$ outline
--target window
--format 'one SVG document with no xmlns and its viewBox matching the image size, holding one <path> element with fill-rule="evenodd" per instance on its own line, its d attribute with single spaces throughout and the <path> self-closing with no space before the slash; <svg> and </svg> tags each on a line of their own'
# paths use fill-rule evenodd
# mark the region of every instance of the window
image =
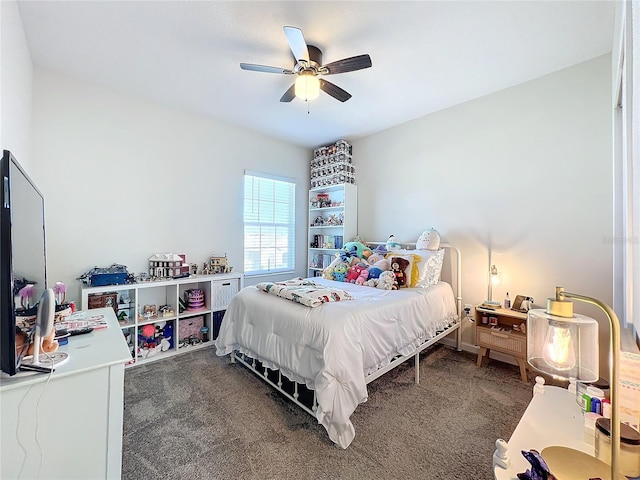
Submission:
<svg viewBox="0 0 640 480">
<path fill-rule="evenodd" d="M 244 274 L 249 275 L 293 271 L 295 266 L 295 182 L 290 179 L 246 171 L 244 189 Z"/>
<path fill-rule="evenodd" d="M 617 6 L 619 23 L 614 46 L 614 65 L 616 72 L 614 87 L 615 112 L 614 121 L 614 209 L 614 309 L 625 322 L 624 326 L 634 326 L 636 335 L 640 335 L 640 235 L 640 152 L 640 66 L 635 60 L 640 50 L 640 2 L 624 2 Z"/>
</svg>

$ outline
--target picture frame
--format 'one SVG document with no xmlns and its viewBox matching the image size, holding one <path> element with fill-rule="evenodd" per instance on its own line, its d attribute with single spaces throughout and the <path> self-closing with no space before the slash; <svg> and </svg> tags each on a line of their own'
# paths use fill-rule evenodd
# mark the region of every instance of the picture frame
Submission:
<svg viewBox="0 0 640 480">
<path fill-rule="evenodd" d="M 533 298 L 529 296 L 523 295 L 517 295 L 514 301 L 511 309 L 523 313 L 527 313 L 530 307 L 533 302 Z"/>
</svg>

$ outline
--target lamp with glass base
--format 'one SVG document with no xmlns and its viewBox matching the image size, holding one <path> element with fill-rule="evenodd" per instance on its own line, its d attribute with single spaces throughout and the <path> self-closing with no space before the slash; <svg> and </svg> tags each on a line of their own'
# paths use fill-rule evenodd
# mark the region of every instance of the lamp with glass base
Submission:
<svg viewBox="0 0 640 480">
<path fill-rule="evenodd" d="M 488 286 L 488 297 L 485 303 L 490 305 L 491 304 L 497 304 L 499 307 L 499 302 L 494 302 L 492 297 L 493 295 L 493 286 L 498 285 L 499 283 L 499 273 L 495 264 L 491 266 L 489 271 Z"/>
<path fill-rule="evenodd" d="M 568 298 L 598 306 L 607 316 L 610 326 L 610 363 L 611 441 L 611 462 L 610 466 L 593 456 L 580 451 L 560 446 L 546 447 L 541 453 L 551 472 L 561 480 L 599 478 L 604 479 L 625 479 L 619 472 L 620 432 L 618 397 L 620 342 L 620 332 L 619 321 L 614 311 L 607 305 L 596 299 L 578 294 L 566 292 L 562 287 L 556 287 L 556 297 L 548 299 L 546 310 L 540 309 L 529 309 L 527 323 L 527 361 L 534 369 L 558 379 L 567 380 L 572 377 L 583 383 L 595 381 L 599 378 L 598 322 L 592 318 L 573 313 L 573 304 Z"/>
</svg>

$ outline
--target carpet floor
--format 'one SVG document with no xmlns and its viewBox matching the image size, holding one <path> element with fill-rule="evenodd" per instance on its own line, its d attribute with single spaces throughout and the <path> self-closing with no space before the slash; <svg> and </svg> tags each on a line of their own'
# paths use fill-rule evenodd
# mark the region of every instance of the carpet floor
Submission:
<svg viewBox="0 0 640 480">
<path fill-rule="evenodd" d="M 368 385 L 369 400 L 358 407 L 352 417 L 356 433 L 353 443 L 345 450 L 335 446 L 315 419 L 288 401 L 239 364 L 230 364 L 229 359 L 217 357 L 213 348 L 197 350 L 126 370 L 122 476 L 124 480 L 175 479 L 240 479 L 245 480 L 284 479 L 442 479 L 489 480 L 493 478 L 492 459 L 496 438 L 508 439 L 531 399 L 532 385 L 520 382 L 518 367 L 493 360 L 481 368 L 475 366 L 475 355 L 437 344 L 420 355 L 420 384 L 414 384 L 413 360 L 407 362 Z"/>
</svg>

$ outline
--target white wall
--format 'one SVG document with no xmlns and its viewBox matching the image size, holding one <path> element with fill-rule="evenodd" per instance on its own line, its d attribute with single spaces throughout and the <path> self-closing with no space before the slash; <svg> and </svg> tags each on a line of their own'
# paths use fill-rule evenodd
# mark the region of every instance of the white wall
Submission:
<svg viewBox="0 0 640 480">
<path fill-rule="evenodd" d="M 235 271 L 243 270 L 243 177 L 245 169 L 267 172 L 297 179 L 297 222 L 299 226 L 296 276 L 306 272 L 306 210 L 310 151 L 257 134 L 139 99 L 133 98 L 50 71 L 34 69 L 32 150 L 36 182 L 45 195 L 49 282 L 63 281 L 69 286 L 68 298 L 78 300 L 80 282 L 73 279 L 95 266 L 107 266 L 115 262 L 126 265 L 131 273 L 147 271 L 147 259 L 154 253 L 186 253 L 187 261 L 202 264 L 209 256 L 227 254 Z"/>
<path fill-rule="evenodd" d="M 611 58 L 607 55 L 514 87 L 413 121 L 354 142 L 354 160 L 357 175 L 360 234 L 366 239 L 386 239 L 392 232 L 400 241 L 415 241 L 422 230 L 433 226 L 439 230 L 445 240 L 459 246 L 463 256 L 463 302 L 476 305 L 487 297 L 486 277 L 491 255 L 501 274 L 501 285 L 494 289 L 494 299 L 502 300 L 506 292 L 533 295 L 537 304 L 544 304 L 556 285 L 599 298 L 610 304 L 612 300 L 612 195 Z M 473 344 L 472 329 L 467 325 L 463 340 Z M 576 304 L 576 311 L 595 313 Z"/>
<path fill-rule="evenodd" d="M 0 148 L 10 150 L 21 165 L 30 173 L 30 155 L 29 138 L 31 115 L 31 96 L 33 69 L 30 54 L 16 1 L 2 0 L 0 4 L 0 142 Z"/>
</svg>

